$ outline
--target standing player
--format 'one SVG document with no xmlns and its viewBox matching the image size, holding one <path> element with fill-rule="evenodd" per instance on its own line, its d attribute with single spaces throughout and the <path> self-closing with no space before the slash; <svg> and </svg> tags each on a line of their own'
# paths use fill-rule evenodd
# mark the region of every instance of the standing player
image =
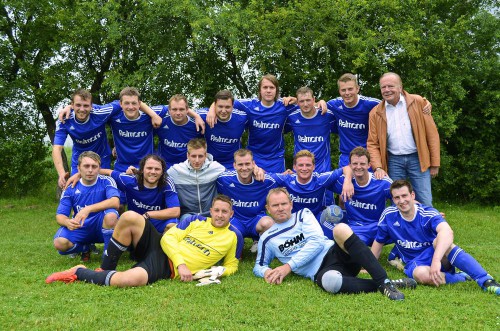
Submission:
<svg viewBox="0 0 500 331">
<path fill-rule="evenodd" d="M 162 279 L 179 279 L 184 282 L 193 281 L 193 275 L 222 261 L 225 270 L 222 276 L 229 276 L 237 271 L 243 247 L 243 239 L 237 230 L 228 223 L 232 215 L 231 202 L 228 197 L 220 195 L 215 198 L 210 209 L 211 218 L 200 217 L 190 220 L 183 221 L 162 236 L 156 231 L 149 221 L 142 216 L 132 211 L 128 211 L 122 215 L 110 244 L 109 253 L 105 258 L 101 267 L 104 271 L 95 271 L 87 269 L 82 264 L 65 271 L 55 273 L 46 278 L 46 283 L 51 283 L 57 281 L 68 283 L 78 280 L 100 285 L 123 287 L 140 286 L 153 283 Z M 117 265 L 121 255 L 129 246 L 133 246 L 135 255 L 139 262 L 130 269 L 123 272 L 115 271 Z"/>
<path fill-rule="evenodd" d="M 105 251 L 118 218 L 119 192 L 113 179 L 99 174 L 101 163 L 99 155 L 89 150 L 80 154 L 78 158 L 78 170 L 81 178 L 74 188 L 69 187 L 62 194 L 59 206 L 56 213 L 56 220 L 60 227 L 54 237 L 54 247 L 63 255 L 82 253 L 82 260 L 88 259 L 91 244 L 104 242 Z M 73 210 L 73 217 L 70 219 L 71 210 Z"/>
<path fill-rule="evenodd" d="M 64 144 L 68 135 L 72 138 L 73 142 L 71 165 L 72 164 L 71 174 L 78 173 L 78 159 L 80 154 L 85 151 L 92 151 L 98 154 L 101 158 L 103 167 L 111 168 L 111 150 L 107 141 L 105 125 L 113 109 L 112 105 L 107 105 L 94 110 L 91 116 L 92 106 L 92 95 L 88 90 L 82 89 L 78 89 L 73 94 L 71 98 L 71 106 L 74 110 L 73 116 L 64 122 L 60 120 L 57 121 L 55 134 L 52 151 L 52 156 L 55 168 L 58 174 L 58 184 L 62 189 L 66 183 L 66 173 L 64 169 L 61 153 L 64 148 Z"/>
<path fill-rule="evenodd" d="M 188 112 L 189 108 L 187 98 L 179 93 L 170 98 L 168 107 L 164 106 L 156 106 L 152 109 L 158 112 L 169 112 L 164 118 L 160 128 L 156 130 L 156 135 L 159 137 L 158 150 L 159 155 L 166 161 L 168 168 L 185 160 L 187 149 L 187 143 L 192 139 L 201 137 L 197 130 L 195 119 L 189 117 Z M 197 113 L 195 116 L 199 116 Z"/>
<path fill-rule="evenodd" d="M 261 78 L 258 87 L 258 99 L 234 100 L 234 108 L 246 112 L 248 119 L 248 126 L 249 132 L 247 148 L 253 152 L 255 162 L 267 172 L 285 172 L 284 147 L 283 131 L 287 115 L 294 109 L 294 106 L 288 106 L 289 103 L 294 103 L 296 99 L 291 97 L 279 99 L 279 86 L 277 78 L 269 74 Z M 215 116 L 211 110 L 207 116 L 207 121 L 211 127 L 216 121 Z"/>
<path fill-rule="evenodd" d="M 301 87 L 296 93 L 298 106 L 301 108 L 294 111 L 288 115 L 285 126 L 285 132 L 292 131 L 294 138 L 294 155 L 302 150 L 308 150 L 314 154 L 316 163 L 315 168 L 317 172 L 324 172 L 331 171 L 331 167 L 330 134 L 336 126 L 335 117 L 329 109 L 326 114 L 322 115 L 315 107 L 315 99 L 312 90 L 308 87 Z"/>
<path fill-rule="evenodd" d="M 353 187 L 350 181 L 344 182 L 344 189 L 337 191 L 336 182 L 343 173 L 348 178 L 352 177 L 352 171 L 348 166 L 329 172 L 319 173 L 315 172 L 315 159 L 314 154 L 306 150 L 302 150 L 294 155 L 293 168 L 296 173 L 292 174 L 269 174 L 276 181 L 276 185 L 285 187 L 290 193 L 291 198 L 293 202 L 293 211 L 296 212 L 307 207 L 319 220 L 321 213 L 326 205 L 324 201 L 327 190 L 331 190 L 342 195 L 346 201 L 352 194 Z M 332 233 L 333 225 L 327 225 L 321 224 L 325 235 L 331 239 L 333 235 Z"/>
<path fill-rule="evenodd" d="M 233 110 L 234 99 L 232 93 L 228 90 L 221 90 L 216 94 L 214 103 L 217 122 L 213 127 L 207 126 L 204 134 L 207 145 L 207 152 L 212 155 L 214 159 L 220 163 L 228 170 L 233 170 L 233 156 L 236 151 L 241 148 L 241 138 L 248 121 L 246 113 L 239 110 Z M 208 109 L 200 109 L 198 112 L 202 119 L 206 121 Z"/>
<path fill-rule="evenodd" d="M 253 239 L 254 243 L 251 248 L 251 252 L 255 253 L 257 250 L 257 243 L 260 235 L 273 224 L 272 220 L 265 212 L 265 204 L 266 196 L 269 190 L 276 186 L 275 182 L 270 176 L 266 175 L 263 181 L 258 181 L 254 179 L 254 172 L 256 167 L 251 150 L 241 149 L 234 153 L 234 165 L 235 171 L 230 171 L 222 173 L 217 180 L 217 188 L 219 193 L 224 194 L 230 197 L 233 203 L 234 215 L 230 223 L 237 228 L 244 237 L 249 237 Z"/>
<path fill-rule="evenodd" d="M 419 283 L 437 286 L 448 283 L 465 282 L 470 276 L 484 290 L 500 296 L 500 286 L 474 258 L 458 246 L 453 243 L 454 238 L 452 229 L 437 210 L 415 202 L 415 194 L 410 183 L 405 180 L 396 180 L 392 184 L 390 189 L 395 206 L 388 207 L 384 212 L 378 225 L 378 233 L 372 247 L 373 254 L 379 258 L 384 242 L 390 239 L 396 243 L 396 248 L 406 265 L 404 271 L 408 277 L 414 278 Z M 464 272 L 455 273 L 455 267 Z"/>
<path fill-rule="evenodd" d="M 286 276 L 292 272 L 315 281 L 322 289 L 330 293 L 354 293 L 379 291 L 392 300 L 404 300 L 404 295 L 395 287 L 408 288 L 415 288 L 416 282 L 412 279 L 402 279 L 394 281 L 389 280 L 385 271 L 375 258 L 368 248 L 352 231 L 346 224 L 340 224 L 334 228 L 334 241 L 325 238 L 319 225 L 313 214 L 307 208 L 292 214 L 292 201 L 286 189 L 278 188 L 270 191 L 267 197 L 266 209 L 276 223 L 260 237 L 257 259 L 253 271 L 256 276 L 264 278 L 267 283 L 274 284 L 281 284 Z M 373 279 L 362 279 L 356 277 L 362 267 L 367 270 Z M 273 269 L 268 266 L 275 257 L 284 264 Z"/>
</svg>

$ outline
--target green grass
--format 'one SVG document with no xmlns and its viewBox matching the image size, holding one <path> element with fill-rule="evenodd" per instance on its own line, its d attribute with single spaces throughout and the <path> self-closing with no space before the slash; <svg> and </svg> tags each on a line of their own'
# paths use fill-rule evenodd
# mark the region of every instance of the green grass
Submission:
<svg viewBox="0 0 500 331">
<path fill-rule="evenodd" d="M 354 295 L 331 295 L 322 291 L 311 281 L 295 276 L 289 276 L 281 286 L 272 286 L 253 276 L 254 255 L 249 252 L 250 242 L 246 243 L 243 260 L 237 274 L 222 280 L 222 285 L 197 288 L 194 283 L 181 283 L 177 281 L 161 281 L 153 285 L 140 288 L 118 289 L 82 283 L 45 285 L 44 279 L 50 273 L 68 268 L 80 262 L 57 254 L 51 245 L 52 237 L 57 228 L 53 217 L 58 203 L 47 198 L 26 198 L 18 199 L 0 200 L 0 223 L 2 227 L 2 239 L 0 243 L 0 294 L 1 300 L 0 329 L 48 329 L 52 330 L 73 329 L 164 329 L 233 330 L 247 329 L 270 330 L 326 330 L 337 329 L 404 330 L 427 329 L 500 330 L 500 298 L 483 292 L 472 282 L 434 288 L 422 286 L 412 291 L 405 291 L 406 301 L 392 302 L 378 293 Z M 456 243 L 474 255 L 491 274 L 500 278 L 500 245 L 499 207 L 437 205 L 444 212 L 455 231 Z M 383 263 L 392 278 L 399 278 L 404 275 Z M 118 268 L 125 269 L 133 265 L 125 255 Z M 94 257 L 87 267 L 98 268 L 100 258 Z M 385 261 L 388 251 L 387 247 L 382 257 Z"/>
</svg>

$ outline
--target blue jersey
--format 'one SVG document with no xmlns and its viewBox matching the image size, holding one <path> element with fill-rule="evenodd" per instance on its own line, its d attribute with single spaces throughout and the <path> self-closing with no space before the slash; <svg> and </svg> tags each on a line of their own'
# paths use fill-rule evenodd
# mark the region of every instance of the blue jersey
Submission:
<svg viewBox="0 0 500 331">
<path fill-rule="evenodd" d="M 72 138 L 73 142 L 71 165 L 72 169 L 71 174 L 78 173 L 78 158 L 81 153 L 85 151 L 92 151 L 98 154 L 101 158 L 101 167 L 106 168 L 111 168 L 111 150 L 108 143 L 105 126 L 114 109 L 113 103 L 102 106 L 95 106 L 87 120 L 83 122 L 76 121 L 73 110 L 70 118 L 63 123 L 58 120 L 56 124 L 56 128 L 54 140 L 54 145 L 59 145 L 63 146 L 68 135 Z"/>
<path fill-rule="evenodd" d="M 152 109 L 158 113 L 162 111 L 166 114 L 162 122 L 161 127 L 155 130 L 156 135 L 159 137 L 158 148 L 158 153 L 166 162 L 168 168 L 175 164 L 183 162 L 187 159 L 187 143 L 192 139 L 202 137 L 196 130 L 196 127 L 194 119 L 188 117 L 188 122 L 182 125 L 178 125 L 173 122 L 171 117 L 168 113 L 168 106 L 156 106 Z"/>
<path fill-rule="evenodd" d="M 312 118 L 304 117 L 299 108 L 288 115 L 285 127 L 285 132 L 293 131 L 294 140 L 294 154 L 301 150 L 307 150 L 315 154 L 315 171 L 320 172 L 326 172 L 331 170 L 330 136 L 331 130 L 336 126 L 335 117 L 329 109 L 326 114 L 322 115 L 318 110 Z"/>
<path fill-rule="evenodd" d="M 252 182 L 248 184 L 244 184 L 240 182 L 236 171 L 227 171 L 220 175 L 217 180 L 217 188 L 219 193 L 224 194 L 230 197 L 233 203 L 234 217 L 235 217 L 242 221 L 248 220 L 264 212 L 265 212 L 266 197 L 270 189 L 276 187 L 276 183 L 272 177 L 266 174 L 263 182 L 252 179 Z"/>
<path fill-rule="evenodd" d="M 386 201 L 391 199 L 390 187 L 392 180 L 388 177 L 386 177 L 381 180 L 376 179 L 373 173 L 369 173 L 369 178 L 368 183 L 363 186 L 359 185 L 353 177 L 352 181 L 354 188 L 354 194 L 351 199 L 344 205 L 347 213 L 349 227 L 356 226 L 368 227 L 373 230 L 373 237 L 376 233 L 376 227 L 382 213 L 386 206 Z M 342 174 L 342 177 L 337 181 L 336 186 L 337 190 L 342 190 L 345 178 Z"/>
<path fill-rule="evenodd" d="M 295 106 L 284 106 L 282 99 L 277 100 L 272 106 L 266 107 L 257 99 L 247 99 L 243 100 L 234 100 L 234 108 L 246 112 L 248 119 L 249 136 L 247 148 L 253 152 L 254 160 L 258 166 L 269 172 L 282 172 L 285 170 L 284 159 L 284 141 L 283 134 L 285 121 L 289 113 L 293 110 Z"/>
<path fill-rule="evenodd" d="M 76 184 L 74 188 L 70 186 L 62 193 L 59 205 L 56 214 L 64 215 L 69 217 L 72 209 L 75 216 L 81 209 L 87 206 L 95 204 L 114 197 L 119 197 L 120 195 L 115 182 L 111 177 L 100 175 L 98 175 L 96 182 L 93 184 L 88 186 L 83 184 L 81 180 Z M 98 213 L 90 213 L 88 218 L 90 218 Z"/>
<path fill-rule="evenodd" d="M 139 163 L 142 158 L 149 154 L 153 153 L 153 128 L 150 117 L 146 114 L 139 111 L 139 117 L 131 120 L 126 117 L 122 110 L 113 114 L 109 121 L 112 130 L 117 156 L 116 161 L 114 165 L 114 169 L 120 172 L 125 172 L 130 165 L 139 168 Z M 163 117 L 164 113 L 158 109 L 158 115 Z M 121 109 L 119 101 L 114 101 L 113 104 L 117 105 Z"/>
<path fill-rule="evenodd" d="M 359 101 L 354 107 L 350 108 L 345 105 L 343 100 L 339 97 L 327 102 L 328 109 L 332 111 L 337 121 L 339 138 L 340 138 L 339 149 L 342 154 L 349 155 L 352 149 L 359 146 L 366 148 L 368 133 L 369 112 L 377 105 L 380 103 L 380 99 L 371 98 L 360 95 L 358 95 Z"/>
<path fill-rule="evenodd" d="M 306 184 L 302 184 L 298 182 L 296 174 L 271 174 L 271 177 L 275 179 L 277 186 L 286 187 L 293 201 L 293 212 L 296 212 L 304 208 L 308 208 L 318 219 L 325 206 L 324 201 L 326 191 L 331 190 L 337 193 L 341 192 L 336 189 L 335 184 L 338 179 L 342 175 L 343 169 L 337 169 L 333 171 L 322 173 L 313 173 L 310 181 Z"/>
<path fill-rule="evenodd" d="M 395 249 L 398 251 L 401 258 L 406 264 L 419 255 L 425 250 L 433 245 L 433 242 L 437 236 L 436 228 L 441 222 L 446 222 L 436 209 L 415 203 L 415 216 L 413 220 L 409 221 L 405 220 L 401 215 L 397 207 L 393 206 L 386 208 L 382 215 L 378 224 L 378 230 L 376 238 L 376 242 L 384 243 L 392 239 L 395 243 Z"/>
<path fill-rule="evenodd" d="M 207 124 L 205 127 L 205 139 L 207 143 L 207 152 L 211 154 L 215 160 L 222 164 L 225 168 L 229 170 L 233 169 L 234 156 L 234 152 L 241 148 L 241 138 L 248 121 L 246 113 L 235 109 L 234 108 L 228 121 L 217 120 L 217 122 L 213 128 L 210 128 Z M 198 112 L 202 119 L 206 121 L 207 109 L 199 109 Z"/>
<path fill-rule="evenodd" d="M 260 277 L 264 277 L 265 272 L 269 269 L 269 265 L 275 257 L 283 264 L 288 263 L 294 273 L 312 280 L 319 269 L 325 255 L 334 243 L 325 237 L 322 230 L 314 216 L 307 208 L 296 213 L 292 214 L 290 219 L 282 223 L 275 223 L 273 226 L 263 233 L 259 240 L 257 258 L 253 271 L 256 276 Z"/>
</svg>

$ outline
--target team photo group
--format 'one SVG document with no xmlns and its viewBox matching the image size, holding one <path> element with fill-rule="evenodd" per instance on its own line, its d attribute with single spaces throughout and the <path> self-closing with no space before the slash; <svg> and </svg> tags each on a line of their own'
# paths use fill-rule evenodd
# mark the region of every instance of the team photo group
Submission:
<svg viewBox="0 0 500 331">
<path fill-rule="evenodd" d="M 77 89 L 71 97 L 71 103 L 60 112 L 53 145 L 52 156 L 62 194 L 56 213 L 57 228 L 52 243 L 59 254 L 79 258 L 84 264 L 98 251 L 95 244 L 103 244 L 101 266 L 94 270 L 82 264 L 47 276 L 46 283 L 81 281 L 99 285 L 123 287 L 148 285 L 163 279 L 176 279 L 184 282 L 197 281 L 197 286 L 219 284 L 221 277 L 237 273 L 246 237 L 252 240 L 250 252 L 255 260 L 253 274 L 268 283 L 280 285 L 291 272 L 309 279 L 331 294 L 379 292 L 391 300 L 404 300 L 403 290 L 416 288 L 418 283 L 434 287 L 473 280 L 484 291 L 500 296 L 500 285 L 475 258 L 454 243 L 454 234 L 443 213 L 433 208 L 431 180 L 438 175 L 440 164 L 440 141 L 429 100 L 404 90 L 401 76 L 390 71 L 380 77 L 380 95 L 375 98 L 361 95 L 357 77 L 347 72 L 337 80 L 339 97 L 326 101 L 317 99 L 309 87 L 300 87 L 294 96 L 281 97 L 278 79 L 269 74 L 262 77 L 256 90 L 259 97 L 252 99 L 235 99 L 229 90 L 218 91 L 210 108 L 192 110 L 186 97 L 179 94 L 172 96 L 167 105 L 152 106 L 145 104 L 136 88 L 126 87 L 119 94 L 119 100 L 103 105 L 92 104 L 92 94 L 84 89 Z M 388 264 L 401 270 L 401 279 L 390 279 L 379 261 L 384 245 L 391 245 Z M 285 169 L 285 134 L 290 132 L 293 139 L 293 169 Z M 72 140 L 71 170 L 64 170 L 63 162 L 64 145 L 69 135 Z M 129 270 L 115 270 L 124 251 L 136 262 Z M 338 151 L 330 147 L 331 134 L 338 135 Z M 113 149 L 108 142 L 107 125 L 112 133 Z M 246 147 L 242 149 L 242 137 L 246 131 L 248 136 Z M 339 155 L 339 164 L 332 164 L 331 155 Z"/>
</svg>

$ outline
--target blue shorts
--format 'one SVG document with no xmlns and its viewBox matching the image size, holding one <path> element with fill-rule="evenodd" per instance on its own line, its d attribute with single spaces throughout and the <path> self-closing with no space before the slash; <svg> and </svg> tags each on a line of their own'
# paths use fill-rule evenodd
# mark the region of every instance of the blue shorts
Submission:
<svg viewBox="0 0 500 331">
<path fill-rule="evenodd" d="M 377 221 L 372 224 L 363 224 L 356 222 L 350 221 L 347 223 L 352 230 L 367 246 L 371 246 L 377 234 Z"/>
<path fill-rule="evenodd" d="M 264 212 L 250 219 L 246 220 L 241 220 L 235 217 L 231 218 L 231 219 L 230 223 L 239 230 L 243 237 L 246 238 L 251 238 L 254 240 L 258 240 L 259 238 L 259 234 L 256 230 L 256 228 L 257 224 L 262 217 L 267 216 Z"/>
<path fill-rule="evenodd" d="M 108 209 L 98 213 L 86 219 L 82 227 L 74 230 L 70 230 L 66 227 L 62 226 L 58 229 L 53 239 L 60 238 L 64 238 L 75 244 L 79 243 L 83 244 L 98 243 L 103 243 L 102 228 L 104 218 L 106 214 L 111 213 L 115 213 L 118 217 L 118 212 L 114 209 Z"/>
<path fill-rule="evenodd" d="M 164 220 L 152 219 L 151 217 L 150 221 L 152 225 L 153 225 L 160 234 L 164 234 L 163 233 L 167 225 L 171 223 L 176 224 L 178 223 L 178 219 L 176 218 L 175 218 Z"/>
<path fill-rule="evenodd" d="M 435 251 L 433 246 L 429 246 L 431 247 L 426 248 L 423 252 L 412 260 L 407 263 L 406 263 L 404 271 L 407 276 L 411 278 L 413 278 L 413 273 L 416 267 L 423 266 L 430 266 L 432 262 L 432 258 L 434 254 Z M 453 266 L 451 270 L 450 269 L 446 270 L 445 270 L 442 265 L 441 271 L 452 272 L 453 274 L 455 270 Z"/>
</svg>

